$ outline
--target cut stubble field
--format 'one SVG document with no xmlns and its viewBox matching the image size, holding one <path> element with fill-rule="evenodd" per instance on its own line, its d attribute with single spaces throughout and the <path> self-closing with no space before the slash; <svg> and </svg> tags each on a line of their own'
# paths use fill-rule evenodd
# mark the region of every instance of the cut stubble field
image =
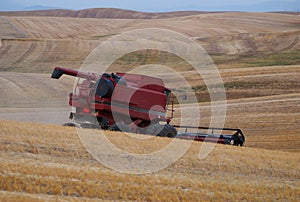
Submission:
<svg viewBox="0 0 300 202">
<path fill-rule="evenodd" d="M 93 159 L 82 145 L 76 133 L 75 129 L 55 126 L 25 123 L 10 121 L 1 121 L 1 144 L 1 186 L 2 190 L 0 196 L 1 200 L 37 200 L 44 199 L 52 201 L 59 200 L 91 200 L 102 199 L 106 200 L 171 201 L 186 201 L 239 200 L 254 201 L 261 200 L 265 201 L 280 200 L 297 200 L 300 194 L 299 183 L 299 154 L 293 153 L 243 147 L 235 147 L 218 145 L 207 158 L 199 160 L 198 156 L 203 143 L 193 143 L 190 149 L 183 157 L 166 169 L 155 173 L 142 175 L 132 175 L 117 173 L 103 166 Z M 157 150 L 159 145 L 168 144 L 169 139 L 153 137 L 144 144 L 135 144 L 139 142 L 124 134 L 115 132 L 105 132 L 106 137 L 113 139 L 115 144 L 120 144 L 125 149 L 130 150 L 134 149 L 135 153 L 145 152 L 145 147 L 150 150 Z"/>
<path fill-rule="evenodd" d="M 124 19 L 36 16 L 20 16 L 2 13 L 0 20 L 0 36 L 2 40 L 0 50 L 0 89 L 1 93 L 0 108 L 0 201 L 7 201 L 156 201 L 300 201 L 300 195 L 300 111 L 299 22 L 299 16 L 275 13 L 205 13 L 193 15 L 181 13 L 176 14 L 169 13 L 167 18 L 155 19 Z M 50 73 L 55 66 L 63 66 L 77 70 L 91 51 L 103 41 L 125 31 L 149 27 L 155 27 L 179 32 L 194 40 L 207 50 L 218 68 L 226 93 L 226 114 L 224 127 L 241 128 L 245 134 L 246 140 L 244 147 L 217 145 L 205 159 L 199 159 L 199 154 L 204 143 L 194 142 L 184 156 L 165 169 L 150 174 L 140 175 L 133 175 L 117 172 L 104 166 L 95 160 L 82 144 L 75 128 L 58 126 L 67 121 L 69 110 L 68 95 L 72 90 L 74 79 L 66 76 L 57 81 L 50 78 Z M 200 126 L 209 126 L 212 118 L 210 98 L 205 83 L 190 66 L 176 56 L 151 50 L 141 50 L 120 58 L 109 67 L 108 71 L 130 71 L 141 65 L 161 63 L 172 68 L 183 76 L 190 83 L 193 93 L 197 96 L 200 112 Z M 106 137 L 119 148 L 137 154 L 145 154 L 157 151 L 170 143 L 171 139 L 156 137 L 144 140 L 137 133 L 133 139 L 133 134 L 113 132 L 105 132 Z M 176 112 L 172 124 L 180 124 L 181 109 L 191 112 L 184 118 L 192 123 L 195 103 L 177 97 L 181 105 L 175 105 Z M 167 72 L 157 72 L 157 77 L 163 78 L 169 87 L 181 89 L 179 79 Z M 112 158 L 115 154 L 108 154 L 102 158 Z M 98 130 L 85 130 L 98 134 Z M 139 12 L 138 16 L 145 16 Z"/>
</svg>

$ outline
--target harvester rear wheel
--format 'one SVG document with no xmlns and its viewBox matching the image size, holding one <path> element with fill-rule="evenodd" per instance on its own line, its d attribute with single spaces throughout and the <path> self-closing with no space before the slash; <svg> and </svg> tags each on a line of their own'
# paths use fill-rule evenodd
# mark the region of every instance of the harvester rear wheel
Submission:
<svg viewBox="0 0 300 202">
<path fill-rule="evenodd" d="M 156 135 L 155 136 L 159 134 L 163 129 L 163 126 L 158 123 L 154 123 L 156 124 L 152 124 L 148 126 L 146 130 L 146 134 L 152 135 Z"/>
<path fill-rule="evenodd" d="M 147 134 L 150 134 L 162 137 L 168 137 L 173 138 L 177 135 L 177 131 L 176 130 L 173 126 L 168 124 L 164 125 L 164 126 L 159 124 L 158 122 L 157 124 L 153 124 L 149 126 L 147 130 Z"/>
<path fill-rule="evenodd" d="M 158 135 L 158 136 L 167 137 L 173 138 L 176 137 L 177 133 L 177 131 L 172 125 L 166 124 L 163 129 L 164 130 L 161 130 L 159 134 Z"/>
</svg>

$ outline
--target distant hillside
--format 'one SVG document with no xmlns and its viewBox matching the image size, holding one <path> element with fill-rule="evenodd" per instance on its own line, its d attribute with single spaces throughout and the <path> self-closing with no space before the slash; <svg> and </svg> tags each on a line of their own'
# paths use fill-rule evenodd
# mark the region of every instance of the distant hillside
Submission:
<svg viewBox="0 0 300 202">
<path fill-rule="evenodd" d="M 214 60 L 219 67 L 224 66 L 231 68 L 234 67 L 241 67 L 275 65 L 294 65 L 299 64 L 300 36 L 299 26 L 300 22 L 300 18 L 294 15 L 275 13 L 262 13 L 229 12 L 225 13 L 212 13 L 172 18 L 160 19 L 125 19 L 62 17 L 47 17 L 31 16 L 27 17 L 11 16 L 0 16 L 0 34 L 1 42 L 0 53 L 1 71 L 7 71 L 39 73 L 50 73 L 53 66 L 59 65 L 77 69 L 92 50 L 99 45 L 102 41 L 120 33 L 130 30 L 146 28 L 158 28 L 172 30 L 183 34 L 191 38 L 201 45 L 209 54 L 217 57 L 218 61 Z M 270 57 L 263 57 L 271 54 L 276 54 Z M 258 57 L 250 60 L 249 56 Z"/>
<path fill-rule="evenodd" d="M 170 12 L 154 13 L 140 12 L 136 11 L 119 9 L 111 8 L 95 8 L 91 9 L 87 9 L 75 11 L 76 10 L 67 10 L 59 9 L 47 10 L 25 11 L 20 11 L 0 12 L 0 16 L 36 16 L 59 17 L 68 17 L 89 18 L 105 18 L 140 19 L 157 19 L 166 18 L 179 17 L 196 15 L 208 12 L 194 11 L 182 11 Z"/>
</svg>

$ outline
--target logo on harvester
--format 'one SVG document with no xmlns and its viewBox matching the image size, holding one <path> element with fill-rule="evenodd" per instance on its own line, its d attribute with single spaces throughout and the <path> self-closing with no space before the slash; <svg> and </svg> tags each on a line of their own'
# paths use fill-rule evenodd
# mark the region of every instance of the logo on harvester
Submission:
<svg viewBox="0 0 300 202">
<path fill-rule="evenodd" d="M 209 141 L 209 144 L 203 143 L 200 151 L 199 158 L 205 158 L 213 149 L 216 143 L 243 145 L 243 134 L 237 129 L 235 136 L 221 134 L 223 128 L 226 112 L 226 98 L 222 80 L 216 67 L 206 51 L 193 40 L 179 33 L 163 29 L 150 28 L 129 31 L 115 36 L 101 43 L 87 58 L 79 71 L 58 67 L 53 71 L 52 78 L 58 79 L 64 74 L 78 77 L 73 91 L 70 95 L 69 103 L 73 109 L 70 117 L 78 127 L 77 132 L 83 144 L 92 156 L 103 165 L 119 172 L 135 174 L 141 174 L 155 172 L 168 167 L 184 155 L 190 147 L 193 141 L 182 139 L 189 139 L 201 141 Z M 209 93 L 210 105 L 209 127 L 200 127 L 203 118 L 197 96 L 192 86 L 201 84 L 206 86 Z M 95 128 L 101 130 L 89 130 L 85 128 Z M 123 133 L 113 133 L 109 131 L 119 131 Z"/>
</svg>

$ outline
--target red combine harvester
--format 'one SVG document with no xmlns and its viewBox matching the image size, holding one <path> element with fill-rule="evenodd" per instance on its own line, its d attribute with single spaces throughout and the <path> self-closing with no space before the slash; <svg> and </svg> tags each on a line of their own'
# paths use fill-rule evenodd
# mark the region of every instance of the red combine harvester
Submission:
<svg viewBox="0 0 300 202">
<path fill-rule="evenodd" d="M 60 67 L 56 67 L 53 72 L 51 78 L 58 79 L 64 74 L 81 78 L 77 84 L 75 91 L 69 95 L 69 105 L 75 108 L 76 111 L 70 113 L 70 118 L 75 122 L 71 124 L 82 127 L 107 129 L 114 131 L 120 131 L 154 135 L 166 137 L 174 137 L 184 139 L 192 139 L 198 141 L 208 141 L 226 144 L 238 145 L 242 146 L 245 140 L 245 137 L 240 129 L 222 128 L 195 127 L 187 126 L 174 126 L 170 125 L 174 110 L 172 101 L 171 115 L 167 118 L 168 105 L 170 101 L 171 90 L 166 87 L 161 79 L 156 78 L 143 75 L 118 73 L 98 75 L 94 73 L 88 73 Z M 188 129 L 196 129 L 201 130 L 211 130 L 232 131 L 234 134 L 225 134 L 219 135 L 194 132 L 187 132 Z M 181 128 L 185 128 L 185 132 L 177 132 L 176 127 Z M 165 122 L 165 125 L 161 125 L 160 122 Z"/>
</svg>

